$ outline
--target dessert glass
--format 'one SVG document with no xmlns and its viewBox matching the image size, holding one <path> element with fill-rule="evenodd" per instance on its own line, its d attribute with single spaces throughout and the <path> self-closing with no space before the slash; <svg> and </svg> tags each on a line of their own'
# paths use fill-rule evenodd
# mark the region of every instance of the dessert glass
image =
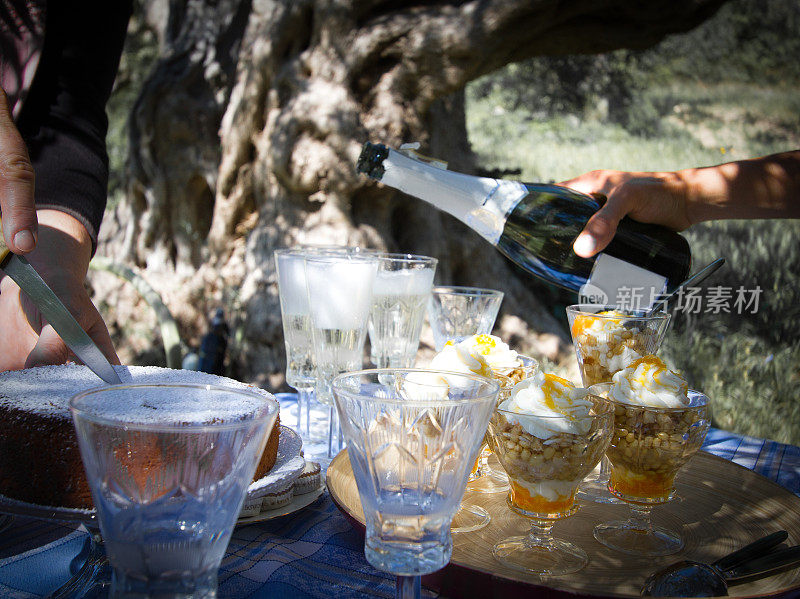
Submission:
<svg viewBox="0 0 800 599">
<path fill-rule="evenodd" d="M 499 384 L 479 375 L 415 369 L 377 369 L 343 374 L 333 380 L 333 389 L 366 522 L 365 554 L 368 562 L 378 569 L 397 575 L 397 597 L 420 596 L 419 576 L 437 571 L 449 562 L 453 547 L 450 525 L 464 491 L 470 467 L 474 463 L 486 424 L 495 407 Z"/>
<path fill-rule="evenodd" d="M 647 406 L 636 406 L 616 401 L 609 396 L 608 400 L 614 407 L 614 429 L 607 455 L 611 463 L 609 489 L 612 494 L 630 505 L 633 514 L 628 520 L 603 523 L 594 528 L 594 537 L 608 547 L 627 553 L 640 556 L 660 556 L 676 553 L 683 547 L 684 541 L 678 532 L 652 525 L 649 514 L 655 505 L 668 502 L 675 497 L 674 480 L 679 470 L 701 447 L 710 425 L 709 398 L 698 391 L 688 390 L 689 405 L 678 408 L 659 408 Z M 601 384 L 590 387 L 590 392 L 607 397 L 611 384 Z"/>
<path fill-rule="evenodd" d="M 510 491 L 506 502 L 513 511 L 529 519 L 531 526 L 528 535 L 508 538 L 494 546 L 493 555 L 497 560 L 510 567 L 539 575 L 562 575 L 578 571 L 588 563 L 588 555 L 574 544 L 552 537 L 552 529 L 556 521 L 574 514 L 578 508 L 575 499 L 576 490 L 582 479 L 596 466 L 609 444 L 613 427 L 614 410 L 612 405 L 600 397 L 591 394 L 586 396 L 594 405 L 587 420 L 586 433 L 561 432 L 550 435 L 544 440 L 527 431 L 534 427 L 527 421 L 538 422 L 548 430 L 569 430 L 569 418 L 565 416 L 529 416 L 498 409 L 491 419 L 488 428 L 493 450 L 510 478 Z"/>
<path fill-rule="evenodd" d="M 667 312 L 660 312 L 648 317 L 644 311 L 619 310 L 613 306 L 597 304 L 575 304 L 566 309 L 584 388 L 601 383 L 610 383 L 614 374 L 642 355 L 658 353 L 671 317 Z M 610 466 L 607 458 L 602 458 L 599 473 L 589 475 L 581 485 L 579 493 L 581 498 L 599 503 L 619 503 L 616 499 L 608 493 Z M 622 311 L 626 316 L 599 314 L 611 310 Z"/>
</svg>

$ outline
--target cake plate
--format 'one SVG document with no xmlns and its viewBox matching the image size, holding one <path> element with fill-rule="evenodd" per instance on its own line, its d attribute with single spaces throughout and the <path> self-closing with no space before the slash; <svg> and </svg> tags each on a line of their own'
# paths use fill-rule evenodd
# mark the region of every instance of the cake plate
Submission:
<svg viewBox="0 0 800 599">
<path fill-rule="evenodd" d="M 80 597 L 93 588 L 102 588 L 110 584 L 110 570 L 101 535 L 95 509 L 86 509 L 39 505 L 16 500 L 0 495 L 0 514 L 25 516 L 39 519 L 81 523 L 91 535 L 91 544 L 86 560 L 80 570 L 64 585 L 50 595 L 48 599 L 68 599 Z M 250 485 L 247 492 L 248 497 L 255 497 L 285 489 L 292 484 L 302 473 L 305 466 L 305 460 L 302 454 L 302 439 L 295 431 L 281 424 L 276 462 L 268 474 Z M 243 523 L 247 519 L 240 518 L 236 525 Z"/>
</svg>

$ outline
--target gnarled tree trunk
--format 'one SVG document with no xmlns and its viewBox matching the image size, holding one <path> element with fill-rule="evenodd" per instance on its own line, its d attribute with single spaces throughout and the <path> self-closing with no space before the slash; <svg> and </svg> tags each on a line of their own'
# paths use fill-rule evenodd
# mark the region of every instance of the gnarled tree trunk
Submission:
<svg viewBox="0 0 800 599">
<path fill-rule="evenodd" d="M 421 141 L 423 152 L 449 161 L 452 169 L 466 171 L 475 168 L 465 129 L 463 90 L 466 83 L 508 63 L 543 54 L 585 53 L 650 46 L 671 32 L 689 29 L 713 13 L 723 0 L 656 0 L 647 3 L 624 0 L 510 0 L 403 2 L 340 0 L 188 0 L 169 3 L 169 19 L 163 34 L 163 56 L 141 94 L 131 117 L 130 193 L 108 250 L 141 266 L 191 336 L 213 306 L 224 304 L 239 333 L 235 345 L 242 370 L 233 373 L 250 381 L 269 376 L 276 385 L 284 366 L 282 335 L 272 255 L 273 248 L 299 243 L 350 243 L 439 257 L 438 281 L 501 288 L 506 294 L 500 329 L 523 351 L 557 357 L 566 334 L 530 291 L 528 282 L 485 242 L 446 214 L 356 175 L 354 165 L 364 140 L 380 141 L 396 147 L 406 141 Z"/>
</svg>

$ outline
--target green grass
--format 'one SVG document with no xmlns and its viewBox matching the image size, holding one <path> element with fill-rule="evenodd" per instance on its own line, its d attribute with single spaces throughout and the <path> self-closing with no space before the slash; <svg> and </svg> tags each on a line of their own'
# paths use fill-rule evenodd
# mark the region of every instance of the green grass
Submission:
<svg viewBox="0 0 800 599">
<path fill-rule="evenodd" d="M 800 88 L 727 82 L 711 85 L 682 81 L 659 85 L 654 81 L 641 98 L 654 122 L 646 135 L 634 135 L 620 125 L 571 115 L 532 119 L 530 110 L 507 109 L 499 93 L 480 98 L 468 90 L 467 117 L 470 140 L 484 167 L 522 170 L 520 178 L 529 181 L 562 181 L 599 167 L 626 170 L 670 170 L 721 163 L 800 147 Z M 691 386 L 707 393 L 714 402 L 713 419 L 717 426 L 737 432 L 800 445 L 800 259 L 800 221 L 726 221 L 700 225 L 687 232 L 696 265 L 702 265 L 721 255 L 728 263 L 707 285 L 763 289 L 757 314 L 685 314 L 677 311 L 661 352 L 669 364 L 683 372 Z"/>
</svg>

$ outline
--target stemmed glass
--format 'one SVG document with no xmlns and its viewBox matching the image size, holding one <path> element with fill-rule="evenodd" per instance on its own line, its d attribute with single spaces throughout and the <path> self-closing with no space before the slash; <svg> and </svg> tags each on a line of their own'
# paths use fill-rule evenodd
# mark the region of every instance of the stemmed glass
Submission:
<svg viewBox="0 0 800 599">
<path fill-rule="evenodd" d="M 497 290 L 472 287 L 448 286 L 437 286 L 432 289 L 427 311 L 429 322 L 433 333 L 436 352 L 440 352 L 448 341 L 458 342 L 475 334 L 491 334 L 504 294 Z M 453 521 L 452 531 L 458 533 L 471 532 L 487 526 L 492 518 L 486 509 L 476 504 L 462 503 Z M 488 464 L 488 453 L 481 451 L 481 457 L 475 463 L 468 480 L 470 484 L 482 480 L 481 489 L 489 491 L 507 491 L 507 480 L 489 478 L 491 471 Z M 502 384 L 503 377 L 498 377 Z"/>
<path fill-rule="evenodd" d="M 611 463 L 609 489 L 614 496 L 629 504 L 632 514 L 628 520 L 607 522 L 597 525 L 594 530 L 594 537 L 603 544 L 618 551 L 639 556 L 660 556 L 674 554 L 682 549 L 684 542 L 679 532 L 652 525 L 649 514 L 654 506 L 670 501 L 675 496 L 674 481 L 679 469 L 700 449 L 710 426 L 708 397 L 698 391 L 688 390 L 688 406 L 677 408 L 667 408 L 633 405 L 608 399 L 615 409 L 614 429 L 611 444 L 607 453 Z M 607 397 L 611 384 L 598 384 L 590 388 L 590 392 Z"/>
<path fill-rule="evenodd" d="M 306 439 L 311 435 L 311 399 L 316 381 L 314 372 L 312 336 L 305 271 L 305 256 L 315 250 L 305 248 L 275 249 L 274 256 L 276 267 L 286 354 L 286 383 L 298 391 L 298 432 Z M 303 411 L 305 411 L 305 421 L 303 421 Z"/>
<path fill-rule="evenodd" d="M 378 264 L 377 258 L 370 253 L 340 252 L 333 253 L 326 252 L 305 256 L 305 269 L 312 337 L 315 369 L 315 395 L 318 401 L 329 406 L 330 413 L 327 457 L 332 457 L 339 448 L 340 432 L 333 403 L 331 384 L 335 376 L 343 372 L 359 370 L 362 366 L 362 355 L 367 332 L 367 325 Z"/>
<path fill-rule="evenodd" d="M 502 291 L 472 287 L 446 286 L 437 286 L 432 289 L 428 307 L 428 315 L 434 338 L 435 350 L 440 352 L 448 340 L 459 341 L 474 334 L 490 334 L 493 327 L 504 296 Z"/>
<path fill-rule="evenodd" d="M 371 350 L 371 361 L 377 367 L 407 368 L 413 366 L 419 343 L 420 334 L 437 264 L 436 258 L 409 254 L 376 253 L 379 265 L 374 287 L 368 327 Z"/>
<path fill-rule="evenodd" d="M 82 457 L 107 553 L 113 568 L 111 597 L 216 597 L 217 572 L 259 460 L 278 413 L 278 404 L 270 395 L 243 388 L 171 384 L 158 385 L 118 385 L 90 390 L 72 397 L 70 405 Z"/>
<path fill-rule="evenodd" d="M 626 310 L 599 304 L 575 304 L 566 309 L 584 387 L 611 382 L 613 375 L 624 368 L 631 362 L 647 354 L 655 354 L 660 347 L 669 324 L 670 315 L 664 311 L 648 316 L 644 311 Z M 579 498 L 599 503 L 619 503 L 618 499 L 608 492 L 610 465 L 606 457 L 601 460 L 599 472 L 589 475 L 580 486 Z"/>
<path fill-rule="evenodd" d="M 578 571 L 588 563 L 588 556 L 582 549 L 571 543 L 552 537 L 552 529 L 556 521 L 574 514 L 578 508 L 575 502 L 576 490 L 583 477 L 595 467 L 608 447 L 613 425 L 614 410 L 611 404 L 598 396 L 586 395 L 593 404 L 590 415 L 576 422 L 565 416 L 558 415 L 550 416 L 526 415 L 498 409 L 491 419 L 488 428 L 494 452 L 510 478 L 510 490 L 507 501 L 512 510 L 530 520 L 531 528 L 528 535 L 508 538 L 493 547 L 493 556 L 506 565 L 527 572 L 543 575 L 561 575 Z"/>
<path fill-rule="evenodd" d="M 366 521 L 365 556 L 375 568 L 398 575 L 396 597 L 420 597 L 420 576 L 437 571 L 449 562 L 452 552 L 450 524 L 464 490 L 470 467 L 474 463 L 488 418 L 494 409 L 499 389 L 499 383 L 477 375 L 414 369 L 377 369 L 343 374 L 334 379 L 333 388 Z"/>
</svg>

